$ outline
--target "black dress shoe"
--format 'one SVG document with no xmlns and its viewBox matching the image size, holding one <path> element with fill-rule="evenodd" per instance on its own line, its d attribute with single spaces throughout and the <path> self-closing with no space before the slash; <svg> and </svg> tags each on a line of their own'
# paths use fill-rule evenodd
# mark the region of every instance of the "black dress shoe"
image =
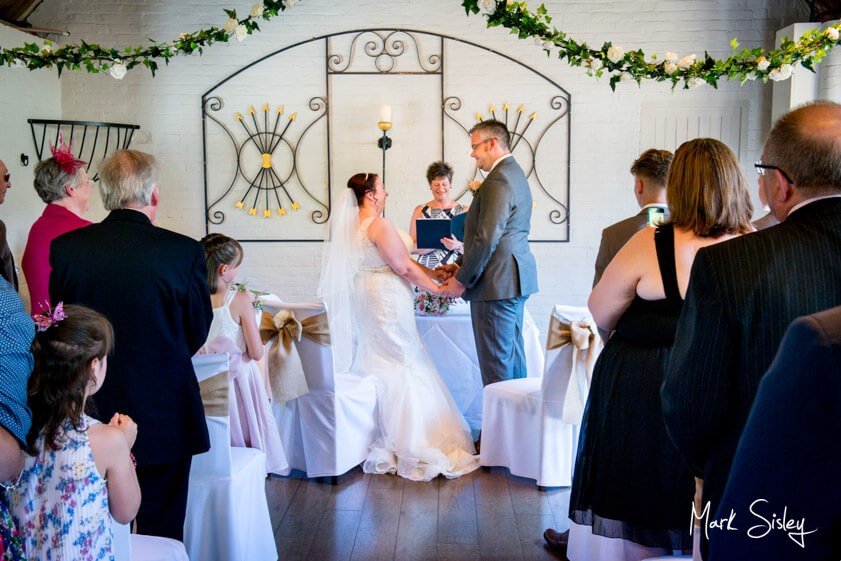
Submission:
<svg viewBox="0 0 841 561">
<path fill-rule="evenodd" d="M 569 536 L 569 531 L 559 532 L 550 528 L 545 531 L 543 535 L 545 540 L 551 549 L 562 554 L 566 554 Z"/>
</svg>

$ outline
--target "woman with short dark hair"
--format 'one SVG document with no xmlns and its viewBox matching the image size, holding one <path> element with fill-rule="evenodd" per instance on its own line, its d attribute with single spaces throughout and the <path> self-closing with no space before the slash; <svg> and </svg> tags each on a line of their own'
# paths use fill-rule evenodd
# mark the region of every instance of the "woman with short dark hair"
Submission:
<svg viewBox="0 0 841 561">
<path fill-rule="evenodd" d="M 437 161 L 429 165 L 426 175 L 429 187 L 433 195 L 433 199 L 415 208 L 412 215 L 410 225 L 410 234 L 415 245 L 412 253 L 419 255 L 418 262 L 425 266 L 433 269 L 439 265 L 453 263 L 463 253 L 464 241 L 453 238 L 444 238 L 440 241 L 446 249 L 417 248 L 417 220 L 422 218 L 427 219 L 451 219 L 457 215 L 467 212 L 468 206 L 456 201 L 451 198 L 451 183 L 454 172 L 450 165 L 442 161 Z"/>
</svg>

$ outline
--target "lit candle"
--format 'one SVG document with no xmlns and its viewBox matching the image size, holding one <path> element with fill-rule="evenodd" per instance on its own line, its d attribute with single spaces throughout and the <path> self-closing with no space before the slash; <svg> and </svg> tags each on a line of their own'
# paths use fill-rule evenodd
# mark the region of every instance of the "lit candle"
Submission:
<svg viewBox="0 0 841 561">
<path fill-rule="evenodd" d="M 380 122 L 385 122 L 392 123 L 392 109 L 390 105 L 383 105 L 380 109 Z"/>
</svg>

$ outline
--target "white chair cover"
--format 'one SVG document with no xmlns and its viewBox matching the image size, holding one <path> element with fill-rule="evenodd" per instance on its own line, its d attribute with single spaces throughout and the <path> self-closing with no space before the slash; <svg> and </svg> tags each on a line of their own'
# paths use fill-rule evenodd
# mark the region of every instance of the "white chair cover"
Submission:
<svg viewBox="0 0 841 561">
<path fill-rule="evenodd" d="M 338 476 L 363 462 L 376 435 L 376 411 L 377 401 L 375 385 L 371 378 L 334 372 L 332 347 L 320 344 L 304 336 L 295 342 L 310 393 L 283 403 L 275 403 L 273 408 L 290 467 L 305 472 L 309 477 Z M 299 321 L 327 312 L 323 301 L 305 303 L 284 303 L 282 309 L 291 311 Z M 266 305 L 265 311 L 275 314 L 281 309 Z"/>
<path fill-rule="evenodd" d="M 484 394 L 480 464 L 486 466 L 505 466 L 515 475 L 535 479 L 540 486 L 555 487 L 571 485 L 572 471 L 577 448 L 578 428 L 586 399 L 593 365 L 601 347 L 601 341 L 588 309 L 583 307 L 555 306 L 547 344 L 547 353 L 543 378 L 528 378 L 499 382 L 485 387 Z M 568 326 L 561 339 L 557 338 L 559 326 Z"/>
<path fill-rule="evenodd" d="M 210 451 L 194 457 L 192 462 L 184 534 L 190 561 L 223 561 L 276 560 L 278 556 L 265 493 L 266 459 L 262 451 L 249 448 L 231 448 L 229 420 L 228 416 L 207 416 L 207 422 L 211 445 Z M 192 359 L 199 383 L 228 370 L 228 354 L 215 355 L 199 355 Z"/>
<path fill-rule="evenodd" d="M 184 545 L 176 540 L 162 537 L 133 534 L 130 533 L 130 528 L 128 524 L 120 524 L 112 519 L 112 545 L 115 561 L 189 561 Z"/>
</svg>

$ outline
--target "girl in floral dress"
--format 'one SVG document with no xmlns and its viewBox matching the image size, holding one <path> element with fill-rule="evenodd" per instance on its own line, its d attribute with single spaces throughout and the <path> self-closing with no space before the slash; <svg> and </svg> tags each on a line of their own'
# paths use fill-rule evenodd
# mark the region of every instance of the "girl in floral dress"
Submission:
<svg viewBox="0 0 841 561">
<path fill-rule="evenodd" d="M 106 317 L 86 307 L 58 305 L 55 310 L 34 317 L 39 330 L 31 347 L 36 362 L 28 386 L 29 403 L 33 414 L 32 427 L 27 437 L 28 453 L 20 481 L 10 494 L 11 511 L 22 538 L 23 548 L 28 559 L 51 559 L 57 561 L 113 560 L 111 517 L 123 525 L 134 519 L 140 504 L 140 491 L 130 452 L 137 434 L 137 426 L 127 415 L 115 414 L 106 426 L 84 414 L 87 399 L 102 386 L 107 368 L 107 356 L 113 346 L 113 330 Z"/>
</svg>

